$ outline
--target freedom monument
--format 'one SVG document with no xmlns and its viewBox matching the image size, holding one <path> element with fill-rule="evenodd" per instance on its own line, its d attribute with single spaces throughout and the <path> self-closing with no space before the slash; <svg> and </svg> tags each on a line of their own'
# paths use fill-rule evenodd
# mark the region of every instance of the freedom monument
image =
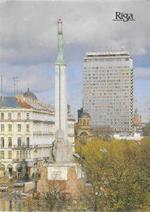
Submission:
<svg viewBox="0 0 150 212">
<path fill-rule="evenodd" d="M 68 140 L 68 132 L 67 130 L 68 126 L 67 118 L 68 120 L 67 109 L 67 103 L 66 80 L 66 66 L 64 62 L 64 56 L 63 49 L 64 45 L 63 36 L 63 26 L 62 21 L 60 18 L 58 21 L 58 51 L 57 58 L 55 66 L 55 139 L 52 145 L 52 162 L 47 165 L 46 175 L 43 170 L 40 175 L 42 175 L 40 181 L 41 185 L 39 191 L 42 192 L 52 190 L 57 187 L 57 190 L 65 194 L 75 197 L 80 195 L 79 192 L 84 185 L 83 180 L 84 177 L 80 165 L 75 162 L 73 157 L 74 151 L 74 144 Z M 45 179 L 47 174 L 47 180 L 44 184 Z"/>
</svg>

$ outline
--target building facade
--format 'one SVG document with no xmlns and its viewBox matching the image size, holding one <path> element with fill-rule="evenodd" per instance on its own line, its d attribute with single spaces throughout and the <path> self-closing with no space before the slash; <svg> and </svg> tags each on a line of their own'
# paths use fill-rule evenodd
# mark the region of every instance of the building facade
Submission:
<svg viewBox="0 0 150 212">
<path fill-rule="evenodd" d="M 86 143 L 88 141 L 92 139 L 93 134 L 91 124 L 91 118 L 89 114 L 87 112 L 83 111 L 83 108 L 82 108 L 78 110 L 78 121 L 75 125 L 75 137 L 81 141 L 82 143 Z"/>
<path fill-rule="evenodd" d="M 92 121 L 92 127 L 110 127 L 116 132 L 131 132 L 133 128 L 132 119 L 133 121 L 133 65 L 132 60 L 130 56 L 127 52 L 115 52 L 97 53 L 91 52 L 93 53 L 87 53 L 84 59 L 83 82 L 83 106 L 84 110 L 90 114 Z"/>
<path fill-rule="evenodd" d="M 12 173 L 17 171 L 17 167 L 20 167 L 19 162 L 26 161 L 29 169 L 32 168 L 35 161 L 39 161 L 45 159 L 50 159 L 51 153 L 51 145 L 54 140 L 55 136 L 55 117 L 54 108 L 46 105 L 42 103 L 37 99 L 35 95 L 28 90 L 23 96 L 9 97 L 1 97 L 0 102 L 0 167 L 1 171 L 5 171 L 6 174 L 11 175 Z M 68 114 L 68 138 L 69 142 L 74 143 L 74 120 L 69 112 Z"/>
</svg>

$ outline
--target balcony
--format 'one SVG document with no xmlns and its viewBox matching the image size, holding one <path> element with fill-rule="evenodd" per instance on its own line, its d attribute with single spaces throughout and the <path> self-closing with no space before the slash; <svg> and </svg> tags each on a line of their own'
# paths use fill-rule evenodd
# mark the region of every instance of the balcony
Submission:
<svg viewBox="0 0 150 212">
<path fill-rule="evenodd" d="M 13 145 L 12 149 L 16 150 L 15 149 L 19 150 L 28 149 L 32 147 L 28 145 L 23 145 L 17 146 L 19 145 Z"/>
<path fill-rule="evenodd" d="M 50 136 L 55 134 L 52 132 L 45 132 L 37 131 L 39 132 L 35 132 L 34 131 L 33 136 Z"/>
<path fill-rule="evenodd" d="M 37 145 L 23 145 L 19 146 L 17 145 L 13 145 L 12 149 L 15 150 L 26 150 L 31 149 L 29 150 L 34 149 L 46 148 L 50 148 L 52 144 L 41 144 Z"/>
<path fill-rule="evenodd" d="M 14 163 L 18 163 L 23 160 L 21 159 L 13 159 L 12 162 Z"/>
</svg>

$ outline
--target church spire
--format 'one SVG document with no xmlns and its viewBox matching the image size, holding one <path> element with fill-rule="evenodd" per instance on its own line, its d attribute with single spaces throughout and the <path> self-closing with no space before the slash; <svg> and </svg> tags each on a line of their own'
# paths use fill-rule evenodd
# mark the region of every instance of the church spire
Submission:
<svg viewBox="0 0 150 212">
<path fill-rule="evenodd" d="M 64 64 L 63 49 L 63 36 L 62 25 L 62 21 L 60 18 L 58 21 L 58 49 L 57 62 L 55 63 L 60 64 Z"/>
</svg>

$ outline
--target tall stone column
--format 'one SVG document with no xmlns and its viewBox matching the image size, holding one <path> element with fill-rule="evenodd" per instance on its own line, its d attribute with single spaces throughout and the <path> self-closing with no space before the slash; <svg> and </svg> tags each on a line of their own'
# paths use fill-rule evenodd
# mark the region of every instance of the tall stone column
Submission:
<svg viewBox="0 0 150 212">
<path fill-rule="evenodd" d="M 62 23 L 61 19 L 59 19 L 58 24 L 58 51 L 57 60 L 55 66 L 55 140 L 53 146 L 53 157 L 56 162 L 67 162 L 71 160 L 72 156 L 72 145 L 68 142 L 67 123 L 67 105 L 66 86 L 66 66 L 64 62 L 63 49 L 63 38 Z"/>
<path fill-rule="evenodd" d="M 63 137 L 65 143 L 67 140 L 67 106 L 66 87 L 66 65 L 64 64 L 63 49 L 63 38 L 62 23 L 61 19 L 59 19 L 58 24 L 58 52 L 57 59 L 55 67 L 55 130 L 57 137 L 61 136 L 61 138 L 63 133 Z M 60 134 L 62 135 L 59 135 Z"/>
</svg>

